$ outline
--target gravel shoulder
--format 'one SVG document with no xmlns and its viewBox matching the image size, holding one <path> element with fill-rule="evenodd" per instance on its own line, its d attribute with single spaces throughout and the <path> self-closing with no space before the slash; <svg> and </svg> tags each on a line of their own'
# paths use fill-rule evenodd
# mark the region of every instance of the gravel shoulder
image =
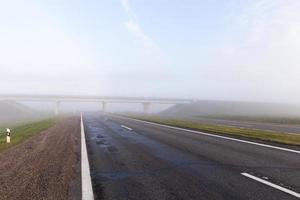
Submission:
<svg viewBox="0 0 300 200">
<path fill-rule="evenodd" d="M 69 117 L 60 120 L 56 125 L 25 141 L 25 142 L 5 151 L 0 154 L 0 199 L 23 200 L 48 199 L 46 200 L 81 199 L 80 154 L 80 117 Z"/>
</svg>

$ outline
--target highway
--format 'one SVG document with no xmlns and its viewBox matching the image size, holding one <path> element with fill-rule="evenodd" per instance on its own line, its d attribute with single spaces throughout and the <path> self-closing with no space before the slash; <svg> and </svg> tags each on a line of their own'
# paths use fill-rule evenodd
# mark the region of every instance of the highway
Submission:
<svg viewBox="0 0 300 200">
<path fill-rule="evenodd" d="M 266 200 L 283 199 L 300 199 L 300 150 L 290 147 L 281 148 L 278 144 L 269 144 L 255 143 L 223 137 L 216 137 L 209 134 L 203 134 L 124 118 L 110 115 L 103 115 L 99 113 L 85 113 L 83 118 L 86 135 L 88 153 L 94 192 L 97 199 L 130 199 L 134 200 L 147 199 L 199 199 L 262 199 Z"/>
</svg>

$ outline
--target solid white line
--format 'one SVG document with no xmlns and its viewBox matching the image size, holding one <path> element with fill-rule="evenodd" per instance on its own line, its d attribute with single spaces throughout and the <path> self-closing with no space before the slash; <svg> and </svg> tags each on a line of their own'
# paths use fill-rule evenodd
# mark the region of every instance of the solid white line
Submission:
<svg viewBox="0 0 300 200">
<path fill-rule="evenodd" d="M 249 141 L 240 139 L 233 138 L 225 136 L 222 136 L 214 134 L 206 133 L 198 131 L 189 130 L 189 129 L 180 128 L 172 126 L 151 122 L 125 117 L 119 116 L 115 116 L 117 117 L 127 119 L 134 121 L 140 122 L 144 123 L 158 126 L 173 129 L 178 130 L 195 133 L 212 137 L 221 138 L 227 140 L 229 140 L 243 143 L 255 145 L 264 147 L 269 148 L 295 153 L 300 154 L 300 151 L 295 150 L 276 146 L 270 145 L 254 142 Z"/>
<path fill-rule="evenodd" d="M 121 127 L 126 129 L 132 131 L 132 128 L 130 128 L 124 125 L 121 125 Z"/>
<path fill-rule="evenodd" d="M 94 196 L 93 192 L 91 179 L 90 172 L 90 168 L 88 158 L 86 145 L 85 134 L 83 123 L 82 114 L 81 115 L 81 167 L 82 185 L 82 200 L 94 200 Z"/>
<path fill-rule="evenodd" d="M 272 183 L 268 181 L 262 179 L 247 173 L 241 173 L 242 175 L 254 180 L 258 181 L 259 182 L 274 188 L 286 193 L 287 193 L 293 196 L 300 198 L 300 194 L 288 189 Z"/>
</svg>

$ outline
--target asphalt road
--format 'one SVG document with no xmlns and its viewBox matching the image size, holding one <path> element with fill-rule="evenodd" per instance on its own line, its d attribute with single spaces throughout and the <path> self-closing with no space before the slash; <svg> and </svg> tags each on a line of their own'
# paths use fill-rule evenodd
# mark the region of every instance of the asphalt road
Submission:
<svg viewBox="0 0 300 200">
<path fill-rule="evenodd" d="M 240 199 L 271 200 L 296 199 L 300 192 L 300 153 L 292 152 L 251 144 L 179 130 L 169 128 L 118 117 L 98 114 L 89 114 L 85 113 L 84 120 L 86 135 L 94 192 L 97 199 L 138 199 L 175 199 Z M 291 193 L 284 192 L 284 187 Z"/>
</svg>

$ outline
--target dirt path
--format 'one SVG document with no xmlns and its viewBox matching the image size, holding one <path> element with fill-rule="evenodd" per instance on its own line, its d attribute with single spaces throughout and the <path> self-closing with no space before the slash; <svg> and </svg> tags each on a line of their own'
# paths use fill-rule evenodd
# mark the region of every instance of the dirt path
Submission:
<svg viewBox="0 0 300 200">
<path fill-rule="evenodd" d="M 80 174 L 80 117 L 70 117 L 61 120 L 53 127 L 29 139 L 25 142 L 0 154 L 0 200 L 39 200 L 43 199 L 52 200 L 80 199 L 81 195 Z"/>
</svg>

